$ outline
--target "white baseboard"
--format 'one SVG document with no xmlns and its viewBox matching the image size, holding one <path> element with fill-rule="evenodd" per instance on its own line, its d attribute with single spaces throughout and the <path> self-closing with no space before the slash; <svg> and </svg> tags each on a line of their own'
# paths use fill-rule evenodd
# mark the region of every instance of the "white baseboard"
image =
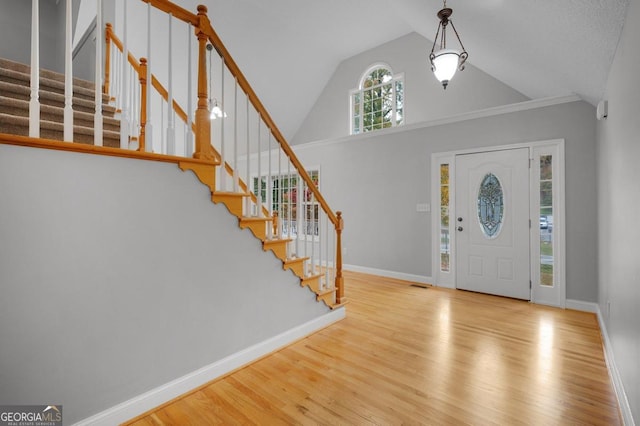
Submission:
<svg viewBox="0 0 640 426">
<path fill-rule="evenodd" d="M 257 359 L 275 351 L 336 322 L 346 317 L 346 308 L 342 307 L 260 343 L 243 350 L 202 368 L 142 394 L 81 421 L 74 426 L 96 425 L 103 426 L 119 424 L 142 414 L 185 393 L 252 362 Z"/>
<path fill-rule="evenodd" d="M 596 305 L 596 312 L 600 328 L 603 341 L 605 361 L 607 366 L 610 377 L 612 381 L 625 426 L 635 426 L 632 411 L 618 370 L 615 361 L 612 345 L 608 335 L 607 328 L 601 311 L 598 305 Z"/>
<path fill-rule="evenodd" d="M 569 309 L 593 313 L 597 313 L 599 309 L 597 303 L 581 301 L 579 300 L 567 299 L 565 303 L 566 309 Z"/>
<path fill-rule="evenodd" d="M 431 284 L 433 281 L 431 277 L 411 274 L 393 271 L 384 270 L 360 266 L 344 264 L 343 266 L 344 270 L 364 273 L 386 277 L 415 282 L 425 284 Z"/>
</svg>

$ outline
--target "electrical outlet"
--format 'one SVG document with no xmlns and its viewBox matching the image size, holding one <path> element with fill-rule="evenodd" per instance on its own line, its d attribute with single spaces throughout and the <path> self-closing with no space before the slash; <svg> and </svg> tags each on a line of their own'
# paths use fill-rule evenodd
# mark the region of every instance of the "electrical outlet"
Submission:
<svg viewBox="0 0 640 426">
<path fill-rule="evenodd" d="M 420 203 L 416 205 L 416 211 L 419 212 L 430 212 L 430 204 L 426 203 Z"/>
</svg>

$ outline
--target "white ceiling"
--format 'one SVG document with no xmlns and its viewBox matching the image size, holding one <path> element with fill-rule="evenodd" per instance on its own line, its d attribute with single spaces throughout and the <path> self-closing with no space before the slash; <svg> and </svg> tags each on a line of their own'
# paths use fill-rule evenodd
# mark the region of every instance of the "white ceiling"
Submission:
<svg viewBox="0 0 640 426">
<path fill-rule="evenodd" d="M 287 139 L 292 138 L 340 62 L 354 55 L 414 31 L 430 40 L 434 37 L 438 21 L 436 14 L 443 4 L 436 0 L 205 0 L 214 27 Z M 454 10 L 453 21 L 469 54 L 469 62 L 532 99 L 575 93 L 595 105 L 602 95 L 620 34 L 629 0 L 449 0 L 447 5 Z M 182 4 L 192 10 L 203 0 L 181 0 Z M 425 68 L 427 64 L 429 44 L 425 48 Z"/>
</svg>

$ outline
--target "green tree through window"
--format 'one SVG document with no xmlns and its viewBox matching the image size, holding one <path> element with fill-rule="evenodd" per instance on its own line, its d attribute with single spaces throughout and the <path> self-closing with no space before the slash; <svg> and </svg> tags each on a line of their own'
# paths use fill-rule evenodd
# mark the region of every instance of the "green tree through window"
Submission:
<svg viewBox="0 0 640 426">
<path fill-rule="evenodd" d="M 352 134 L 356 134 L 395 126 L 403 123 L 404 105 L 404 86 L 402 76 L 395 76 L 387 66 L 379 65 L 368 70 L 361 80 L 360 87 L 351 92 L 352 122 Z"/>
</svg>

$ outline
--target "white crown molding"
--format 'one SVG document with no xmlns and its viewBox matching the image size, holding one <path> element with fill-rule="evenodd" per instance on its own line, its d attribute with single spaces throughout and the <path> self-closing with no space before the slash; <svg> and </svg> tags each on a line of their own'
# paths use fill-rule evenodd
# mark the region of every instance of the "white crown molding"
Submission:
<svg viewBox="0 0 640 426">
<path fill-rule="evenodd" d="M 518 103 L 499 106 L 458 114 L 433 120 L 393 127 L 355 135 L 351 135 L 330 139 L 309 142 L 291 146 L 295 151 L 310 148 L 315 148 L 328 145 L 367 138 L 393 134 L 425 128 L 457 123 L 465 121 L 536 109 L 581 101 L 583 99 L 576 95 L 568 95 L 532 100 Z"/>
</svg>

